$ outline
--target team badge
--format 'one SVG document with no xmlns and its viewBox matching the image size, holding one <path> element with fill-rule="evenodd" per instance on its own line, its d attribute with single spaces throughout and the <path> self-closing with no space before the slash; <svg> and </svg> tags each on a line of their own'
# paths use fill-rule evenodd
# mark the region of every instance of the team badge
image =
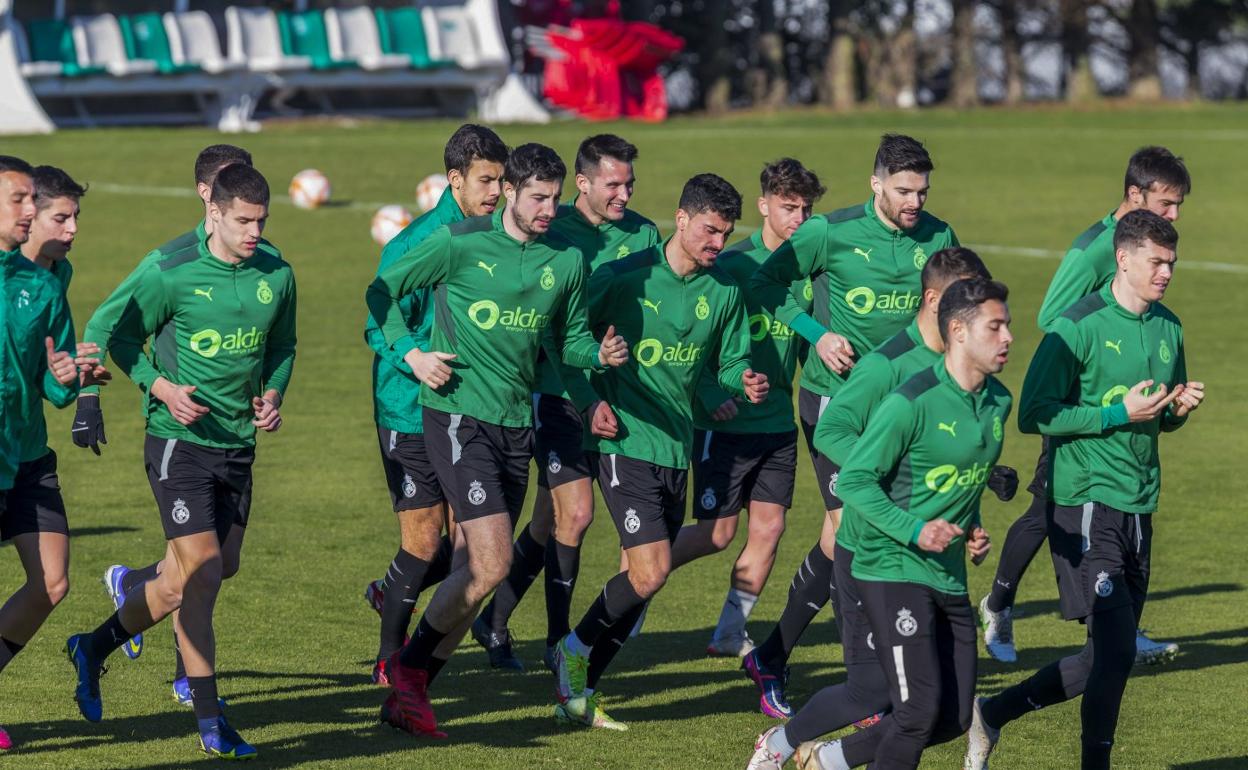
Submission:
<svg viewBox="0 0 1248 770">
<path fill-rule="evenodd" d="M 617 251 L 616 259 L 619 259 L 628 256 L 631 252 L 630 248 L 626 245 L 620 245 Z"/>
<path fill-rule="evenodd" d="M 927 261 L 928 257 L 922 247 L 916 246 L 913 255 L 913 261 L 916 269 L 922 269 Z"/>
<path fill-rule="evenodd" d="M 174 501 L 171 512 L 171 516 L 175 523 L 180 524 L 186 524 L 190 518 L 190 512 L 188 507 L 183 499 L 179 498 Z"/>
<path fill-rule="evenodd" d="M 1114 585 L 1109 575 L 1106 571 L 1102 571 L 1097 574 L 1097 578 L 1094 587 L 1095 592 L 1099 597 L 1104 598 L 1111 596 L 1114 590 Z"/>
<path fill-rule="evenodd" d="M 640 519 L 635 509 L 630 508 L 625 511 L 624 528 L 630 534 L 634 534 L 638 532 L 641 524 Z"/>
<path fill-rule="evenodd" d="M 836 485 L 838 481 L 839 477 L 839 472 L 833 472 L 829 480 L 828 487 L 829 493 L 835 496 L 836 494 Z"/>
<path fill-rule="evenodd" d="M 1003 428 L 1000 416 L 995 416 L 994 418 L 992 432 L 993 438 L 998 441 L 1002 440 L 1003 432 Z"/>
<path fill-rule="evenodd" d="M 410 474 L 405 474 L 402 487 L 403 493 L 405 497 L 410 498 L 416 494 L 416 485 Z"/>
<path fill-rule="evenodd" d="M 804 283 L 803 290 L 803 296 L 806 301 L 813 301 L 813 286 L 811 280 L 807 279 Z"/>
<path fill-rule="evenodd" d="M 895 628 L 900 635 L 907 637 L 913 636 L 918 631 L 918 623 L 914 618 L 911 611 L 903 607 L 897 614 L 898 616 L 895 622 Z"/>
<path fill-rule="evenodd" d="M 274 296 L 271 287 L 265 279 L 260 279 L 257 286 L 256 297 L 259 302 L 266 305 L 272 302 Z"/>
<path fill-rule="evenodd" d="M 480 505 L 484 503 L 488 495 L 483 488 L 482 483 L 475 479 L 470 485 L 467 496 L 470 503 L 474 505 Z"/>
<path fill-rule="evenodd" d="M 557 453 L 553 450 L 549 452 L 548 459 L 548 472 L 552 474 L 558 474 L 562 468 L 561 460 Z"/>
<path fill-rule="evenodd" d="M 705 294 L 698 297 L 697 305 L 695 307 L 695 315 L 697 319 L 702 320 L 707 319 L 710 313 L 710 309 Z"/>
<path fill-rule="evenodd" d="M 701 505 L 703 509 L 708 511 L 712 510 L 716 507 L 717 499 L 713 488 L 707 487 L 704 491 L 701 497 Z"/>
<path fill-rule="evenodd" d="M 1170 349 L 1166 341 L 1163 339 L 1160 343 L 1159 355 L 1160 359 L 1163 363 L 1169 363 L 1172 357 Z"/>
<path fill-rule="evenodd" d="M 540 278 L 539 283 L 543 290 L 549 290 L 553 288 L 555 284 L 555 277 L 552 269 L 549 265 L 544 267 Z"/>
<path fill-rule="evenodd" d="M 20 309 L 31 305 L 31 295 L 29 291 L 23 288 L 15 301 L 16 307 Z"/>
</svg>

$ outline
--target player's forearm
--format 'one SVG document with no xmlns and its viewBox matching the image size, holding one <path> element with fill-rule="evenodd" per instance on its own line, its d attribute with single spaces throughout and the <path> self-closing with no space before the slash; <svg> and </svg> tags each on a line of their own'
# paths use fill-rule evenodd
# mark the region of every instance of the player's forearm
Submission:
<svg viewBox="0 0 1248 770">
<path fill-rule="evenodd" d="M 262 373 L 262 380 L 267 388 L 277 391 L 280 395 L 284 395 L 293 373 L 293 367 L 296 353 L 294 347 L 270 351 L 266 356 Z"/>
<path fill-rule="evenodd" d="M 60 383 L 49 371 L 45 371 L 41 384 L 42 396 L 57 408 L 62 408 L 74 402 L 79 393 L 79 388 L 77 378 L 67 384 Z"/>
<path fill-rule="evenodd" d="M 1130 422 L 1123 402 L 1101 407 L 1077 406 L 1050 398 L 1034 397 L 1028 400 L 1025 395 L 1019 414 L 1019 428 L 1022 433 L 1052 436 L 1094 436 Z"/>
<path fill-rule="evenodd" d="M 366 343 L 382 360 L 392 367 L 407 374 L 411 374 L 411 368 L 404 358 L 405 353 L 416 348 L 425 350 L 427 343 L 423 345 L 410 334 L 406 339 L 400 341 L 404 349 L 404 356 L 396 352 L 396 347 L 387 344 L 380 329 L 375 326 L 371 325 L 366 330 L 364 335 Z"/>
<path fill-rule="evenodd" d="M 600 360 L 599 355 L 600 345 L 587 332 L 583 335 L 565 340 L 560 351 L 560 359 L 565 365 L 581 370 L 603 371 L 605 367 Z"/>
<path fill-rule="evenodd" d="M 406 354 L 414 345 L 407 347 L 404 351 L 398 343 L 409 336 L 409 331 L 401 313 L 399 297 L 393 293 L 390 286 L 382 279 L 378 277 L 366 290 L 366 302 L 373 322 L 381 332 L 386 345 L 393 348 L 400 355 Z"/>
<path fill-rule="evenodd" d="M 925 522 L 921 519 L 895 505 L 887 496 L 880 485 L 882 477 L 876 473 L 864 468 L 848 468 L 841 471 L 836 484 L 836 493 L 843 501 L 846 508 L 850 509 L 873 527 L 902 545 L 909 545 L 915 542 L 917 534 Z"/>
<path fill-rule="evenodd" d="M 709 376 L 704 372 L 699 378 L 695 391 L 695 395 L 703 407 L 708 413 L 712 413 L 733 396 L 719 385 L 717 376 Z"/>
<path fill-rule="evenodd" d="M 111 352 L 113 360 L 121 371 L 145 392 L 150 392 L 153 384 L 160 375 L 144 352 L 143 342 L 122 336 L 115 336 Z"/>
</svg>

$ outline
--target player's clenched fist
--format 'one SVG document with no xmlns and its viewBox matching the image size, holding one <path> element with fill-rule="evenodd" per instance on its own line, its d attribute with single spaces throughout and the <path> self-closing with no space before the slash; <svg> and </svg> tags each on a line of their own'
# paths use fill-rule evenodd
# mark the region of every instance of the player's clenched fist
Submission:
<svg viewBox="0 0 1248 770">
<path fill-rule="evenodd" d="M 612 409 L 606 401 L 598 400 L 589 409 L 592 435 L 610 439 L 616 436 L 618 429 L 618 421 Z"/>
<path fill-rule="evenodd" d="M 967 549 L 970 554 L 973 563 L 977 566 L 981 564 L 986 558 L 991 548 L 991 540 L 986 531 L 981 527 L 975 527 L 967 541 Z"/>
<path fill-rule="evenodd" d="M 1203 382 L 1191 381 L 1183 385 L 1182 393 L 1173 401 L 1172 412 L 1175 417 L 1183 417 L 1200 406 L 1205 396 L 1205 386 Z"/>
<path fill-rule="evenodd" d="M 742 382 L 746 397 L 751 403 L 758 404 L 763 402 L 766 398 L 768 394 L 770 386 L 766 375 L 762 373 L 756 373 L 751 369 L 747 369 L 742 376 Z"/>
<path fill-rule="evenodd" d="M 620 366 L 628 361 L 629 355 L 626 339 L 616 334 L 614 325 L 610 325 L 606 331 L 600 345 L 599 354 L 600 363 L 607 366 L 616 367 Z"/>
<path fill-rule="evenodd" d="M 276 391 L 270 390 L 265 393 L 263 397 L 255 397 L 251 400 L 255 417 L 252 422 L 258 428 L 267 432 L 274 432 L 280 428 L 282 421 L 279 410 L 281 398 Z"/>
<path fill-rule="evenodd" d="M 963 529 L 943 519 L 933 519 L 925 524 L 920 531 L 917 540 L 917 545 L 923 550 L 935 553 L 941 553 L 947 548 L 954 538 L 963 534 Z"/>
<path fill-rule="evenodd" d="M 452 375 L 452 369 L 445 363 L 455 359 L 457 355 L 438 351 L 424 352 L 418 349 L 414 348 L 403 357 L 405 361 L 409 366 L 414 376 L 419 380 L 435 390 L 448 383 Z"/>
<path fill-rule="evenodd" d="M 52 337 L 46 337 L 45 342 L 48 368 L 54 379 L 62 385 L 67 385 L 77 379 L 78 373 L 78 368 L 72 356 L 66 352 L 56 350 Z"/>
</svg>

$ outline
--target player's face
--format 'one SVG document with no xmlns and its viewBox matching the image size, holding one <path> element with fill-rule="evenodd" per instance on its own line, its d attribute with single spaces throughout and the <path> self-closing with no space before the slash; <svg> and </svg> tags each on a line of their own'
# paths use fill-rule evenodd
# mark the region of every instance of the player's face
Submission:
<svg viewBox="0 0 1248 770">
<path fill-rule="evenodd" d="M 1011 319 L 1007 305 L 999 300 L 991 300 L 980 303 L 978 313 L 965 330 L 967 350 L 970 358 L 977 370 L 984 374 L 998 374 L 1008 362 L 1008 354 L 1013 338 L 1009 329 Z"/>
<path fill-rule="evenodd" d="M 0 173 L 0 246 L 7 252 L 26 242 L 30 235 L 32 223 L 36 214 L 33 183 L 29 175 L 14 171 Z"/>
<path fill-rule="evenodd" d="M 230 203 L 220 206 L 214 203 L 209 203 L 209 214 L 213 223 L 213 237 L 219 239 L 231 256 L 237 259 L 247 259 L 254 255 L 268 216 L 268 205 L 247 202 L 235 197 Z"/>
<path fill-rule="evenodd" d="M 504 194 L 506 198 L 506 209 L 516 227 L 523 233 L 531 237 L 540 236 L 548 231 L 559 202 L 562 180 L 542 181 L 531 178 L 518 189 L 504 183 Z"/>
<path fill-rule="evenodd" d="M 929 174 L 910 171 L 901 171 L 883 178 L 872 176 L 871 185 L 880 210 L 889 223 L 902 230 L 908 230 L 917 225 L 920 214 L 924 207 L 929 192 Z"/>
<path fill-rule="evenodd" d="M 723 250 L 734 228 L 734 222 L 724 218 L 716 212 L 706 211 L 691 217 L 683 210 L 678 210 L 676 214 L 677 232 L 681 247 L 694 261 L 701 268 L 707 268 L 714 265 L 719 253 Z"/>
<path fill-rule="evenodd" d="M 462 174 L 455 168 L 447 175 L 456 198 L 466 216 L 490 215 L 496 210 L 502 195 L 502 178 L 504 169 L 501 163 L 479 159 L 474 159 L 470 164 L 466 174 Z"/>
<path fill-rule="evenodd" d="M 1146 239 L 1139 248 L 1125 248 L 1117 250 L 1117 261 L 1120 269 L 1124 271 L 1127 284 L 1132 293 L 1148 303 L 1162 300 L 1172 278 L 1177 256 L 1173 250 L 1156 244 Z"/>
<path fill-rule="evenodd" d="M 788 196 L 773 194 L 767 194 L 759 198 L 759 211 L 764 220 L 764 225 L 770 232 L 781 240 L 788 240 L 803 222 L 809 218 L 812 212 L 813 206 L 809 201 L 798 196 Z"/>
<path fill-rule="evenodd" d="M 31 227 L 31 241 L 39 245 L 39 256 L 58 261 L 64 258 L 71 248 L 78 229 L 79 203 L 74 197 L 59 197 L 51 200 L 48 205 L 37 212 Z"/>
<path fill-rule="evenodd" d="M 1184 201 L 1184 196 L 1181 190 L 1173 187 L 1161 185 L 1154 183 L 1147 192 L 1142 193 L 1140 204 L 1137 208 L 1144 208 L 1172 222 L 1177 221 L 1180 213 L 1180 208 Z"/>
<path fill-rule="evenodd" d="M 595 169 L 591 169 L 589 175 L 577 174 L 576 181 L 578 191 L 585 197 L 591 211 L 597 216 L 607 221 L 618 222 L 623 218 L 632 195 L 635 179 L 631 163 L 624 162 L 609 158 L 602 158 Z"/>
</svg>

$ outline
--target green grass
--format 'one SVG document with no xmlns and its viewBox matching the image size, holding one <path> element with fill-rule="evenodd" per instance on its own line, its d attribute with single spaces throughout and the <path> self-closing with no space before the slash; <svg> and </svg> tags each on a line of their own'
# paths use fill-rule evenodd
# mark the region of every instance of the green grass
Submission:
<svg viewBox="0 0 1248 770">
<path fill-rule="evenodd" d="M 1119 768 L 1227 768 L 1248 766 L 1248 660 L 1243 533 L 1248 482 L 1245 466 L 1245 326 L 1239 301 L 1248 291 L 1248 259 L 1241 250 L 1248 109 L 1202 107 L 1171 111 L 787 114 L 674 120 L 662 125 L 560 125 L 502 129 L 507 142 L 546 141 L 569 158 L 587 131 L 617 130 L 641 147 L 635 208 L 669 228 L 680 186 L 691 174 L 714 169 L 752 197 L 761 163 L 784 154 L 802 158 L 829 186 L 821 211 L 864 200 L 871 155 L 882 130 L 902 130 L 925 139 L 937 163 L 929 209 L 954 224 L 963 242 L 978 245 L 996 275 L 1011 285 L 1017 350 L 1003 378 L 1016 394 L 1037 335 L 1033 319 L 1056 260 L 992 246 L 1058 251 L 1117 203 L 1125 158 L 1141 144 L 1162 143 L 1187 157 L 1196 185 L 1180 221 L 1182 261 L 1167 302 L 1185 321 L 1190 373 L 1208 384 L 1208 403 L 1182 432 L 1164 437 L 1166 476 L 1154 547 L 1153 593 L 1143 621 L 1158 638 L 1178 640 L 1183 655 L 1170 666 L 1137 670 L 1127 690 L 1114 757 Z M 304 212 L 278 201 L 266 232 L 295 267 L 300 285 L 300 353 L 281 433 L 260 440 L 252 521 L 240 575 L 222 590 L 217 619 L 221 686 L 233 720 L 257 746 L 267 767 L 743 767 L 755 735 L 768 726 L 736 665 L 701 657 L 726 589 L 731 555 L 703 560 L 677 572 L 650 611 L 645 635 L 629 645 L 604 683 L 609 711 L 633 726 L 626 734 L 594 734 L 561 729 L 551 721 L 551 681 L 545 673 L 494 675 L 477 649 L 464 647 L 437 684 L 435 706 L 452 739 L 444 744 L 422 743 L 374 724 L 382 693 L 367 682 L 378 622 L 359 597 L 363 586 L 386 568 L 398 538 L 379 470 L 369 391 L 370 353 L 362 342 L 363 293 L 377 262 L 366 204 Z M 0 719 L 22 747 L 3 762 L 25 768 L 178 767 L 198 760 L 191 717 L 168 698 L 172 658 L 168 623 L 151 631 L 139 662 L 115 655 L 102 685 L 107 719 L 95 726 L 81 720 L 73 703 L 71 671 L 59 651 L 66 635 L 94 627 L 109 611 L 98 577 L 110 563 L 146 564 L 163 553 L 163 540 L 142 468 L 136 389 L 122 377 L 104 395 L 110 442 L 99 459 L 68 441 L 69 411 L 49 415 L 73 527 L 73 592 L 3 676 Z M 140 129 L 65 132 L 46 138 L 5 139 L 4 151 L 63 167 L 96 186 L 85 199 L 72 299 L 80 330 L 94 307 L 150 247 L 191 227 L 200 215 L 190 191 L 193 155 L 220 136 L 201 130 Z M 328 173 L 338 201 L 410 203 L 416 181 L 438 168 L 451 122 L 277 125 L 242 139 L 276 188 L 306 166 Z M 1080 627 L 1058 622 L 1051 568 L 1042 552 L 1021 588 L 1020 664 L 1008 667 L 980 658 L 980 689 L 993 693 L 1081 643 Z M 993 766 L 1049 769 L 1077 765 L 1079 710 L 1073 702 L 1029 716 L 1010 727 Z M 805 458 L 774 577 L 749 624 L 755 638 L 764 636 L 781 609 L 790 573 L 814 539 L 822 513 Z M 816 621 L 794 656 L 791 696 L 796 704 L 844 673 L 826 614 Z M 615 569 L 617 538 L 601 506 L 588 538 L 575 614 Z M 538 669 L 545 621 L 540 590 L 522 604 L 513 624 L 521 655 Z M 1026 501 L 984 501 L 985 519 L 998 544 Z M 1011 430 L 1003 459 L 1029 475 L 1037 443 Z M 929 750 L 924 768 L 957 767 L 963 742 Z M 0 584 L 12 589 L 22 577 L 12 552 L 0 557 Z M 971 575 L 975 599 L 989 583 L 996 556 Z M 125 185 L 185 189 L 187 195 L 123 192 Z M 759 221 L 749 202 L 742 229 Z M 1220 271 L 1186 261 L 1236 265 Z"/>
</svg>

